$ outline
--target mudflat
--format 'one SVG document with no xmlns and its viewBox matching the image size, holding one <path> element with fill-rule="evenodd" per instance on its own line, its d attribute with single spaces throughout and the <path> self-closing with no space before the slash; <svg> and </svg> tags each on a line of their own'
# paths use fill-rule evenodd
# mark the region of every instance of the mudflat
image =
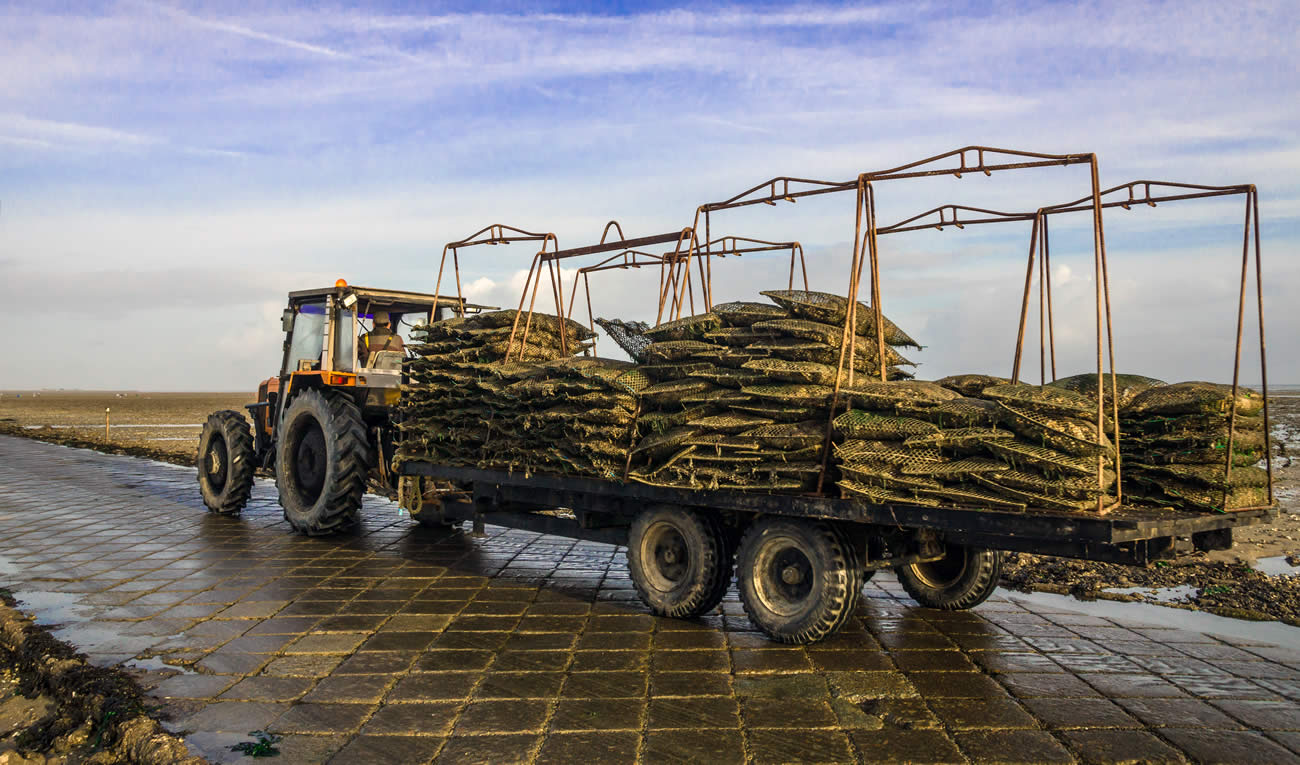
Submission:
<svg viewBox="0 0 1300 765">
<path fill-rule="evenodd" d="M 85 442 L 139 449 L 146 453 L 171 456 L 173 460 L 193 462 L 196 456 L 198 439 L 203 423 L 211 413 L 224 409 L 244 412 L 244 406 L 257 400 L 252 392 L 201 392 L 195 393 L 107 391 L 0 391 L 0 423 L 6 430 L 61 443 Z M 105 440 L 105 409 L 109 409 L 109 439 Z"/>
</svg>

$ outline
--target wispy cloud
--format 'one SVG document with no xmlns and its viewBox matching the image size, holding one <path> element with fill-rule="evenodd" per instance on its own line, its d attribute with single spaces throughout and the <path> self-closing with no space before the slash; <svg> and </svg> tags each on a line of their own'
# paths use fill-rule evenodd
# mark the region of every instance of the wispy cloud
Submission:
<svg viewBox="0 0 1300 765">
<path fill-rule="evenodd" d="M 186 23 L 205 29 L 221 32 L 286 48 L 315 54 L 331 58 L 352 59 L 352 55 L 332 48 L 260 31 L 241 24 L 203 17 L 160 3 L 148 2 L 148 0 L 131 0 L 131 2 L 160 12 Z"/>
</svg>

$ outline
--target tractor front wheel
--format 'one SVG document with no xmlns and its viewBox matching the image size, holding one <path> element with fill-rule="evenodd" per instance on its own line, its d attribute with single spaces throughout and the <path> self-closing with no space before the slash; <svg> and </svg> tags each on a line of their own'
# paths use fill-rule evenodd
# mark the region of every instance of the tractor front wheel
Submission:
<svg viewBox="0 0 1300 765">
<path fill-rule="evenodd" d="M 358 517 L 372 459 L 366 428 L 357 405 L 346 397 L 307 390 L 297 395 L 288 406 L 281 428 L 275 462 L 276 482 L 285 518 L 295 530 L 313 536 L 335 532 L 353 525 Z"/>
<path fill-rule="evenodd" d="M 237 515 L 249 500 L 254 480 L 254 461 L 255 453 L 250 426 L 244 416 L 237 411 L 223 410 L 210 415 L 204 425 L 200 436 L 197 463 L 199 483 L 203 501 L 210 511 L 222 515 Z"/>
</svg>

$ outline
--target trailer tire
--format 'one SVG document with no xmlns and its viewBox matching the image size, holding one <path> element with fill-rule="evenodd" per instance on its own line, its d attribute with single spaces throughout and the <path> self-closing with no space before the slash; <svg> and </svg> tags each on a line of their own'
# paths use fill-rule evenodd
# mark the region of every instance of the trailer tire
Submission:
<svg viewBox="0 0 1300 765">
<path fill-rule="evenodd" d="M 820 640 L 836 632 L 851 618 L 860 597 L 863 577 L 862 565 L 848 537 L 835 527 L 824 522 L 779 518 L 761 518 L 750 526 L 741 541 L 737 557 L 737 585 L 744 610 L 754 624 L 773 640 L 784 643 L 805 644 Z"/>
<path fill-rule="evenodd" d="M 198 477 L 202 499 L 211 512 L 222 515 L 238 515 L 249 499 L 254 481 L 255 453 L 251 429 L 243 415 L 234 410 L 222 410 L 214 413 L 207 418 L 200 435 L 197 460 Z"/>
<path fill-rule="evenodd" d="M 635 517 L 629 531 L 627 554 L 630 577 L 640 598 L 656 615 L 678 618 L 693 618 L 711 611 L 721 602 L 731 582 L 732 548 L 720 523 L 713 517 L 681 507 L 664 506 L 644 510 Z"/>
<path fill-rule="evenodd" d="M 895 569 L 898 579 L 908 595 L 925 607 L 944 610 L 959 610 L 972 608 L 986 600 L 996 588 L 1001 577 L 1003 557 L 1000 551 L 962 545 L 948 544 L 945 558 L 934 562 L 906 564 Z"/>
<path fill-rule="evenodd" d="M 336 532 L 354 524 L 359 514 L 372 459 L 367 431 L 358 408 L 352 400 L 340 395 L 327 395 L 315 390 L 301 392 L 289 403 L 281 428 L 275 462 L 277 490 L 286 521 L 297 531 L 314 536 Z"/>
</svg>

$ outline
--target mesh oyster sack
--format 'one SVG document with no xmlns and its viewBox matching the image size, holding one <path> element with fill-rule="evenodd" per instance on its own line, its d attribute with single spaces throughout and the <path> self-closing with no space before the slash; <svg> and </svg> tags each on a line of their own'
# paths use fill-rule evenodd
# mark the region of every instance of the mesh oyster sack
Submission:
<svg viewBox="0 0 1300 765">
<path fill-rule="evenodd" d="M 1105 391 L 1105 406 L 1109 408 L 1116 389 L 1119 394 L 1116 403 L 1121 408 L 1125 408 L 1139 395 L 1153 388 L 1164 386 L 1164 382 L 1154 378 L 1139 375 L 1125 374 L 1115 374 L 1113 384 L 1110 373 L 1103 373 L 1103 387 Z M 1085 373 L 1055 380 L 1047 385 L 1051 387 L 1059 388 L 1079 393 L 1095 401 L 1098 389 L 1097 375 L 1093 373 Z"/>
<path fill-rule="evenodd" d="M 990 375 L 976 374 L 959 374 L 945 377 L 935 381 L 939 385 L 959 393 L 962 397 L 982 398 L 984 389 L 997 385 L 1010 384 L 1010 379 Z"/>
<path fill-rule="evenodd" d="M 826 324 L 844 324 L 849 303 L 845 297 L 822 292 L 791 290 L 775 290 L 762 293 L 795 315 Z M 884 342 L 888 345 L 921 348 L 919 344 L 882 314 Z M 871 337 L 875 336 L 874 321 L 875 311 L 862 302 L 857 303 L 855 333 Z"/>
<path fill-rule="evenodd" d="M 1267 506 L 1269 497 L 1267 471 L 1254 466 L 1266 458 L 1267 438 L 1262 418 L 1263 396 L 1248 388 L 1239 388 L 1234 398 L 1231 386 L 1202 382 L 1183 382 L 1151 388 L 1134 396 L 1120 412 L 1124 491 L 1137 503 L 1172 507 L 1185 510 L 1223 512 L 1240 508 Z"/>
<path fill-rule="evenodd" d="M 1182 382 L 1150 389 L 1134 397 L 1124 411 L 1129 415 L 1229 414 L 1235 406 L 1237 416 L 1253 417 L 1259 414 L 1263 407 L 1263 398 L 1259 393 L 1247 388 L 1239 387 L 1234 399 L 1231 385 L 1202 382 Z"/>
</svg>

